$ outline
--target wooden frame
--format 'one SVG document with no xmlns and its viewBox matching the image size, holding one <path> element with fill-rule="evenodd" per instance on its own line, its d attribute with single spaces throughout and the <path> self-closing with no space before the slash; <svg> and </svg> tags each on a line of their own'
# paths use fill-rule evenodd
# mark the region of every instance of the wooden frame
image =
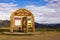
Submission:
<svg viewBox="0 0 60 40">
<path fill-rule="evenodd" d="M 15 23 L 14 19 L 15 21 L 14 16 L 20 16 L 28 18 L 29 15 L 31 18 L 31 20 L 32 32 L 35 32 L 35 27 L 34 18 L 33 14 L 29 11 L 25 9 L 21 8 L 22 9 L 19 9 L 12 13 L 12 15 L 10 17 L 10 32 L 13 32 L 15 24 Z M 27 20 L 26 24 L 27 22 L 26 27 L 26 29 L 25 27 L 27 33 L 28 31 L 28 20 L 26 19 Z M 24 25 L 22 24 L 22 20 L 21 18 L 21 23 L 20 27 L 23 31 L 22 27 Z"/>
</svg>

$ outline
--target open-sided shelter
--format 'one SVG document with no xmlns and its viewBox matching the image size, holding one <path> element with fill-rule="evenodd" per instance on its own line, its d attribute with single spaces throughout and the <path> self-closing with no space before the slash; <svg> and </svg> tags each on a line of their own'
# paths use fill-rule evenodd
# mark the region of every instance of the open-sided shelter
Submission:
<svg viewBox="0 0 60 40">
<path fill-rule="evenodd" d="M 13 32 L 15 26 L 16 27 L 17 27 L 23 31 L 26 30 L 26 32 L 28 32 L 28 28 L 31 27 L 32 28 L 32 32 L 36 31 L 35 30 L 34 18 L 33 14 L 29 11 L 25 9 L 21 8 L 22 9 L 19 9 L 12 13 L 12 15 L 10 17 L 10 32 Z"/>
</svg>

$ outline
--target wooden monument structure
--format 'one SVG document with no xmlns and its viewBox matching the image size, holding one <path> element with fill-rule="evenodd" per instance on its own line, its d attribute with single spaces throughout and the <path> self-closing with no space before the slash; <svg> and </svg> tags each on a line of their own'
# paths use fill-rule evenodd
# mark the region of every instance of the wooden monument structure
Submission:
<svg viewBox="0 0 60 40">
<path fill-rule="evenodd" d="M 36 31 L 35 30 L 34 18 L 33 14 L 29 11 L 25 9 L 21 8 L 22 9 L 19 9 L 12 13 L 12 15 L 10 17 L 10 32 L 13 32 L 15 26 L 16 27 L 17 27 L 23 31 L 26 30 L 27 33 L 28 31 L 28 27 L 31 27 L 32 28 L 32 32 Z"/>
</svg>

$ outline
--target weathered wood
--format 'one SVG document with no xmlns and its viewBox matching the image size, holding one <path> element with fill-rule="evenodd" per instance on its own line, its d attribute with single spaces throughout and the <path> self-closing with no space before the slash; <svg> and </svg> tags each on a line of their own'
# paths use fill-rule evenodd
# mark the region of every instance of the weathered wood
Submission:
<svg viewBox="0 0 60 40">
<path fill-rule="evenodd" d="M 14 11 L 10 17 L 10 32 L 13 32 L 15 25 L 15 20 L 14 16 L 20 16 L 19 19 L 21 16 L 21 24 L 19 28 L 20 31 L 20 27 L 23 32 L 25 27 L 27 33 L 28 31 L 28 19 L 27 21 L 28 16 L 31 16 L 32 17 L 31 20 L 32 31 L 34 32 L 35 31 L 35 27 L 33 14 L 29 11 L 25 9 L 19 9 L 15 11 L 15 13 Z M 24 26 L 23 22 L 24 24 L 23 20 L 26 21 L 25 26 Z M 26 19 L 22 19 L 25 17 L 26 17 Z"/>
</svg>

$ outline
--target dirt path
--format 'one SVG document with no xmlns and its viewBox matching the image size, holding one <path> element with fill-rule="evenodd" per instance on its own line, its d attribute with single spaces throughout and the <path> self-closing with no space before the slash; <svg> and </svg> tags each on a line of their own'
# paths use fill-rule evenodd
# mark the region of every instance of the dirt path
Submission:
<svg viewBox="0 0 60 40">
<path fill-rule="evenodd" d="M 14 36 L 4 35 L 0 35 L 0 40 L 60 40 L 60 32 L 35 32 L 34 34 L 36 35 L 26 36 Z"/>
</svg>

